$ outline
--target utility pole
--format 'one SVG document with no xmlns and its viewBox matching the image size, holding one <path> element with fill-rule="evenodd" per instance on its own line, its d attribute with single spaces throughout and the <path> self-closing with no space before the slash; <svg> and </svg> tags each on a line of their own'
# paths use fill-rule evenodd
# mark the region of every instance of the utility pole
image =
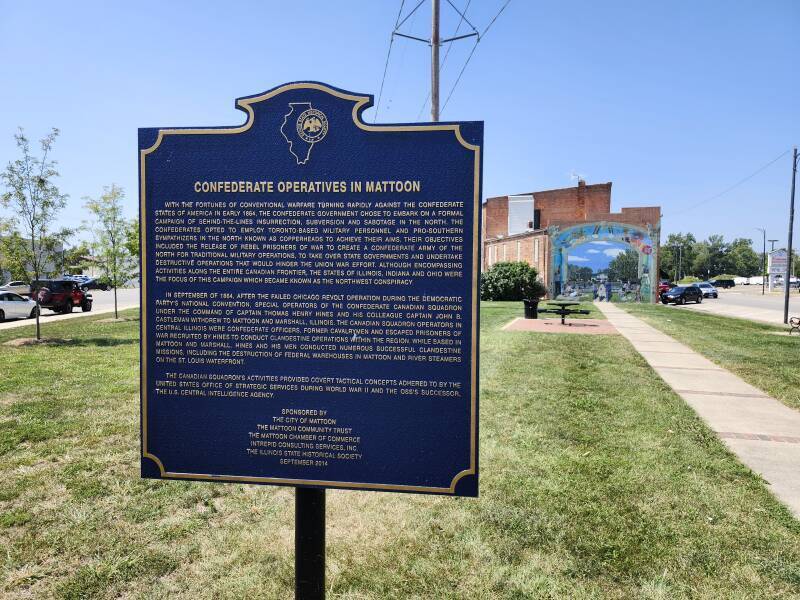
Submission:
<svg viewBox="0 0 800 600">
<path fill-rule="evenodd" d="M 771 248 L 770 252 L 773 252 L 775 248 L 774 247 L 776 242 L 780 240 L 776 239 L 768 239 L 770 240 L 766 240 L 771 244 Z"/>
<path fill-rule="evenodd" d="M 439 121 L 439 76 L 440 64 L 439 59 L 440 37 L 440 0 L 432 0 L 432 24 L 431 47 L 431 119 L 434 123 Z"/>
<path fill-rule="evenodd" d="M 674 280 L 677 284 L 678 278 L 678 261 L 674 260 L 675 273 Z M 675 245 L 673 248 L 676 250 L 679 248 Z M 673 254 L 673 259 L 677 258 Z"/>
<path fill-rule="evenodd" d="M 784 279 L 784 323 L 788 324 L 789 318 L 789 297 L 792 267 L 792 247 L 793 237 L 794 215 L 795 185 L 798 161 L 798 155 L 797 146 L 793 150 L 793 164 L 790 203 L 788 239 L 786 269 Z"/>
<path fill-rule="evenodd" d="M 456 41 L 474 37 L 480 42 L 481 35 L 465 14 L 456 7 L 452 1 L 448 0 L 448 4 L 460 16 L 459 27 L 463 21 L 472 28 L 472 32 L 441 39 L 440 34 L 440 0 L 431 0 L 432 20 L 431 37 L 427 39 L 401 32 L 400 29 L 407 20 L 424 4 L 424 0 L 420 0 L 410 12 L 402 18 L 398 17 L 398 21 L 392 33 L 392 40 L 395 36 L 424 43 L 431 47 L 431 89 L 430 93 L 431 105 L 431 119 L 434 123 L 439 121 L 440 111 L 440 65 L 439 54 L 441 46 Z"/>
<path fill-rule="evenodd" d="M 757 230 L 762 232 L 763 245 L 762 258 L 762 267 L 761 271 L 762 283 L 762 295 L 765 295 L 765 285 L 766 263 L 767 259 L 766 254 L 766 232 L 764 228 L 754 228 Z"/>
</svg>

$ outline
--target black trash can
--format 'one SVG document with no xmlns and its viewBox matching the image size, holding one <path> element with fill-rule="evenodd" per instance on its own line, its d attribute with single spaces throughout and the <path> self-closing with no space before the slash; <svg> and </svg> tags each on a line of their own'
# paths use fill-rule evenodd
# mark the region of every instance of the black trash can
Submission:
<svg viewBox="0 0 800 600">
<path fill-rule="evenodd" d="M 523 300 L 524 306 L 524 319 L 538 319 L 538 305 L 540 301 L 539 299 L 534 299 L 532 300 Z"/>
</svg>

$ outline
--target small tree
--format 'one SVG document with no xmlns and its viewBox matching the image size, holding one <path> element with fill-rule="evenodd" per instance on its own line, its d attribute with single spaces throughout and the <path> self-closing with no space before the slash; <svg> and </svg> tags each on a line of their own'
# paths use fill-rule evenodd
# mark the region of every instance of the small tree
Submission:
<svg viewBox="0 0 800 600">
<path fill-rule="evenodd" d="M 114 315 L 118 318 L 117 288 L 132 276 L 131 257 L 126 246 L 126 235 L 128 228 L 128 222 L 123 218 L 121 201 L 124 197 L 124 190 L 113 183 L 110 187 L 104 187 L 103 194 L 97 199 L 85 198 L 85 206 L 95 218 L 90 225 L 94 235 L 93 250 L 103 272 L 114 292 Z"/>
<path fill-rule="evenodd" d="M 526 262 L 500 262 L 493 265 L 481 278 L 481 300 L 537 300 L 546 294 L 546 288 L 538 278 L 538 272 Z"/>
<path fill-rule="evenodd" d="M 59 132 L 56 128 L 40 140 L 41 158 L 32 154 L 29 141 L 21 127 L 15 135 L 16 144 L 21 156 L 8 164 L 0 176 L 7 190 L 0 198 L 0 202 L 13 213 L 12 222 L 19 227 L 24 243 L 16 249 L 20 254 L 19 259 L 29 281 L 36 281 L 43 275 L 49 264 L 54 264 L 59 244 L 71 233 L 68 229 L 52 230 L 59 213 L 66 205 L 67 196 L 60 192 L 54 181 L 59 175 L 55 168 L 56 164 L 49 156 Z M 38 294 L 34 299 L 36 303 L 36 338 L 41 339 Z"/>
<path fill-rule="evenodd" d="M 127 222 L 125 233 L 125 246 L 131 257 L 139 258 L 140 254 L 140 244 L 139 223 L 138 219 L 132 219 Z"/>
</svg>

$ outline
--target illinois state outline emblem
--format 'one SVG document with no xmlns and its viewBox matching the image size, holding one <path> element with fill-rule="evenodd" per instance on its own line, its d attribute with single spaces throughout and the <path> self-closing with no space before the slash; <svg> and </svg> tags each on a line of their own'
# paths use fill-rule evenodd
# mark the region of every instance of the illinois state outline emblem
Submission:
<svg viewBox="0 0 800 600">
<path fill-rule="evenodd" d="M 324 138 L 328 131 L 328 120 L 325 114 L 321 111 L 313 108 L 310 102 L 289 103 L 289 111 L 285 116 L 280 131 L 289 146 L 289 151 L 295 158 L 299 165 L 306 164 L 310 158 L 313 146 Z"/>
</svg>

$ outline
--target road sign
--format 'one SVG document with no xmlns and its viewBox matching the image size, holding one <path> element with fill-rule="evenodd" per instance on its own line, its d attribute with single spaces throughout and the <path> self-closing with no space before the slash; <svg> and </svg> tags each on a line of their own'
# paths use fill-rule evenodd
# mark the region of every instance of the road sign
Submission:
<svg viewBox="0 0 800 600">
<path fill-rule="evenodd" d="M 228 127 L 139 129 L 139 148 L 142 257 L 141 378 L 142 473 L 143 477 L 346 488 L 475 496 L 478 490 L 478 278 L 483 123 L 476 122 L 394 125 L 367 124 L 361 115 L 373 100 L 317 82 L 286 84 L 262 94 L 238 99 L 235 105 L 247 115 L 245 124 Z"/>
</svg>

